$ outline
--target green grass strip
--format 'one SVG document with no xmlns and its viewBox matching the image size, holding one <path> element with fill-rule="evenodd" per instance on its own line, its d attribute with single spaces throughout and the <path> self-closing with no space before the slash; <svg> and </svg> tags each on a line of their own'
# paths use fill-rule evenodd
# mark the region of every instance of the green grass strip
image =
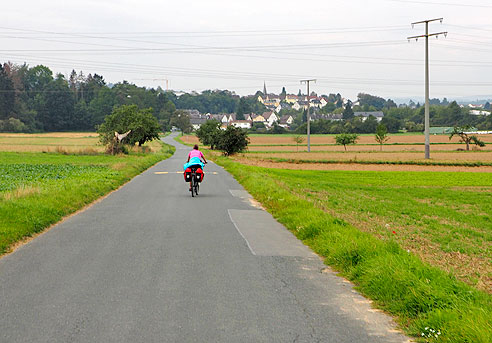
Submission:
<svg viewBox="0 0 492 343">
<path fill-rule="evenodd" d="M 90 156 L 86 155 L 67 155 L 51 153 L 14 153 L 4 152 L 0 153 L 0 255 L 8 251 L 10 246 L 23 239 L 40 232 L 69 214 L 73 213 L 119 187 L 134 177 L 158 162 L 171 156 L 174 152 L 174 147 L 163 145 L 163 149 L 157 153 L 123 155 L 119 156 L 99 155 Z"/>
<path fill-rule="evenodd" d="M 381 240 L 352 226 L 346 222 L 332 216 L 289 190 L 290 187 L 296 187 L 288 175 L 295 175 L 300 179 L 304 177 L 315 177 L 316 173 L 305 175 L 300 171 L 284 171 L 242 165 L 220 156 L 216 162 L 223 166 L 259 201 L 263 204 L 274 217 L 317 253 L 324 257 L 326 262 L 354 283 L 361 293 L 375 301 L 377 306 L 395 316 L 405 332 L 421 342 L 486 343 L 492 342 L 492 296 L 457 280 L 451 275 L 439 269 L 423 263 L 418 257 L 404 250 L 393 240 Z M 430 335 L 431 329 L 441 333 L 436 337 Z M 330 177 L 323 174 L 318 177 Z"/>
</svg>

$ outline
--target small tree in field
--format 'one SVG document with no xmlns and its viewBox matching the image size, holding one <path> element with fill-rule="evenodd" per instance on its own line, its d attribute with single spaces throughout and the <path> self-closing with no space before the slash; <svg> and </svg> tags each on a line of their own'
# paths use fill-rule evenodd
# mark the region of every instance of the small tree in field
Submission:
<svg viewBox="0 0 492 343">
<path fill-rule="evenodd" d="M 296 142 L 296 148 L 298 152 L 298 145 L 303 143 L 304 139 L 304 137 L 299 135 L 293 137 L 294 142 Z"/>
<path fill-rule="evenodd" d="M 481 147 L 486 146 L 484 142 L 480 140 L 474 135 L 470 135 L 469 131 L 473 128 L 469 125 L 467 125 L 462 127 L 456 126 L 455 126 L 453 131 L 450 135 L 449 139 L 451 140 L 453 136 L 457 135 L 458 136 L 460 137 L 461 142 L 467 143 L 466 144 L 466 150 L 469 151 L 469 144 L 471 143 L 476 144 L 476 145 Z"/>
<path fill-rule="evenodd" d="M 242 151 L 246 148 L 249 142 L 247 131 L 233 126 L 229 126 L 226 130 L 221 133 L 217 147 L 220 151 L 221 149 L 226 157 Z"/>
<path fill-rule="evenodd" d="M 338 145 L 343 145 L 345 150 L 346 152 L 347 150 L 346 145 L 356 144 L 357 138 L 358 140 L 358 135 L 356 134 L 349 134 L 343 133 L 345 134 L 340 134 L 335 137 L 336 143 Z"/>
<path fill-rule="evenodd" d="M 380 145 L 380 149 L 382 152 L 382 147 L 385 142 L 389 140 L 388 133 L 386 126 L 383 124 L 379 124 L 376 129 L 375 139 Z"/>
<path fill-rule="evenodd" d="M 222 130 L 220 129 L 221 123 L 214 119 L 207 121 L 198 128 L 195 133 L 198 138 L 202 144 L 206 145 L 210 145 L 211 149 L 214 150 L 217 145 L 219 140 L 219 136 L 222 134 Z"/>
</svg>

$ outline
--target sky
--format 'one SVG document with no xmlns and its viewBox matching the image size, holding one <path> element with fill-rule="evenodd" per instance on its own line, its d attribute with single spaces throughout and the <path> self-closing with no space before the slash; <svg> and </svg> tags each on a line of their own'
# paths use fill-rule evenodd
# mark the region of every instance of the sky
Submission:
<svg viewBox="0 0 492 343">
<path fill-rule="evenodd" d="M 424 97 L 425 39 L 407 41 L 407 37 L 425 34 L 425 23 L 412 27 L 411 23 L 428 19 L 443 18 L 443 22 L 436 21 L 429 24 L 429 33 L 448 32 L 447 36 L 429 37 L 431 98 L 492 98 L 492 20 L 492 3 L 487 0 L 434 0 L 430 1 L 380 0 L 269 1 L 265 0 L 232 1 L 214 0 L 183 0 L 179 1 L 157 0 L 66 0 L 19 0 L 6 2 L 0 12 L 0 62 L 28 63 L 30 67 L 41 64 L 67 76 L 73 71 L 102 75 L 108 83 L 127 81 L 140 86 L 169 88 L 175 91 L 198 92 L 208 89 L 228 89 L 240 95 L 254 94 L 266 84 L 268 92 L 279 93 L 284 86 L 289 93 L 306 92 L 306 86 L 299 82 L 304 79 L 317 79 L 309 88 L 318 94 L 338 93 L 353 100 L 362 92 L 394 99 L 414 98 L 417 102 Z"/>
</svg>

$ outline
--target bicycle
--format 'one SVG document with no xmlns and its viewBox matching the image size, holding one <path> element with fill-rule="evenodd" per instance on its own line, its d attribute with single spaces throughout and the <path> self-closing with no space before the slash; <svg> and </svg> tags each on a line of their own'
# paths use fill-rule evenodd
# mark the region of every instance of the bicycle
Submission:
<svg viewBox="0 0 492 343">
<path fill-rule="evenodd" d="M 199 182 L 197 179 L 197 175 L 196 171 L 197 169 L 196 167 L 192 167 L 191 170 L 191 188 L 190 186 L 191 196 L 194 197 L 195 195 L 197 196 L 199 192 Z"/>
</svg>

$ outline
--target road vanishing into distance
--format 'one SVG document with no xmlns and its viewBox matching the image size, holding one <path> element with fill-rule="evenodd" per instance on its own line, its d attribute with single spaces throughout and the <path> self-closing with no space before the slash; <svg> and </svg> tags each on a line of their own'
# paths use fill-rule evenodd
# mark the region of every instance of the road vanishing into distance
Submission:
<svg viewBox="0 0 492 343">
<path fill-rule="evenodd" d="M 408 338 L 396 331 L 390 318 L 371 307 L 370 302 L 354 291 L 352 285 L 330 271 L 321 260 L 267 213 L 256 205 L 245 190 L 222 168 L 210 162 L 206 167 L 206 174 L 198 197 L 192 198 L 182 175 L 182 166 L 190 149 L 174 141 L 171 135 L 163 140 L 177 147 L 175 155 L 151 168 L 121 188 L 82 212 L 70 217 L 14 252 L 0 259 L 0 342 L 238 342 L 409 342 Z"/>
</svg>

